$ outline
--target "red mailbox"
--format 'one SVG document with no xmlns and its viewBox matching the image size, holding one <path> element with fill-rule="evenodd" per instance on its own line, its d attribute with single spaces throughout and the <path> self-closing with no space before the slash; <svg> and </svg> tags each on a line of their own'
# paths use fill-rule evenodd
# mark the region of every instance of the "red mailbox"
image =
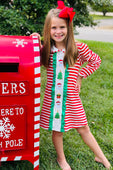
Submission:
<svg viewBox="0 0 113 170">
<path fill-rule="evenodd" d="M 24 160 L 28 160 L 34 164 L 34 169 L 39 170 L 39 130 L 40 108 L 40 63 L 39 42 L 36 36 L 31 37 L 19 36 L 0 36 L 0 161 Z"/>
</svg>

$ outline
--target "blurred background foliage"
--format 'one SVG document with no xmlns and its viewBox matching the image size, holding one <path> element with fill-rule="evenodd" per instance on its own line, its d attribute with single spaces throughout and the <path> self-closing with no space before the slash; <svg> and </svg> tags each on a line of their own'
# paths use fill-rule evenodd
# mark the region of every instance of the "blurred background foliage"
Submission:
<svg viewBox="0 0 113 170">
<path fill-rule="evenodd" d="M 57 1 L 55 0 L 4 0 L 6 1 L 0 0 L 0 34 L 15 35 L 29 35 L 33 32 L 39 32 L 41 35 L 42 33 L 45 17 L 46 15 L 51 8 L 56 8 L 57 6 Z M 98 9 L 99 10 L 100 5 L 101 7 L 101 12 L 103 8 L 107 10 L 105 11 L 111 10 L 111 7 L 109 10 L 105 5 L 104 1 L 106 2 L 106 5 L 112 4 L 111 3 L 112 0 L 68 0 L 64 0 L 65 5 L 71 7 L 73 7 L 76 12 L 76 14 L 73 21 L 74 22 L 74 26 L 80 26 L 78 27 L 85 26 L 91 26 L 95 25 L 95 24 L 92 17 L 89 14 L 89 10 L 88 6 L 90 5 L 94 10 Z M 99 2 L 102 1 L 101 3 Z"/>
<path fill-rule="evenodd" d="M 38 32 L 42 34 L 43 27 L 44 23 L 45 17 L 48 11 L 52 8 L 56 8 L 57 6 L 57 1 L 55 0 L 4 0 L 6 1 L 0 0 L 0 34 L 15 35 L 28 35 L 32 33 L 33 32 Z M 74 26 L 76 25 L 80 26 L 85 25 L 92 25 L 94 24 L 92 19 L 89 15 L 88 8 L 87 9 L 88 1 L 86 0 L 65 0 L 65 5 L 69 6 L 74 8 L 74 11 L 76 11 L 76 15 L 74 18 Z"/>
</svg>

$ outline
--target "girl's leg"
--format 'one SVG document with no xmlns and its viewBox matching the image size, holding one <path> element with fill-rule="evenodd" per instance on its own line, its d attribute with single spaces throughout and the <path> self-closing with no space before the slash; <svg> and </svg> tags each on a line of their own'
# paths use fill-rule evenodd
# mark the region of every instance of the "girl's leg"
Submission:
<svg viewBox="0 0 113 170">
<path fill-rule="evenodd" d="M 90 131 L 89 127 L 87 124 L 86 126 L 78 128 L 77 129 L 78 132 L 81 136 L 83 140 L 89 147 L 94 153 L 96 157 L 95 156 L 95 161 L 102 163 L 108 170 L 110 168 L 110 164 L 106 157 L 104 155 L 102 151 L 99 146 L 94 137 Z"/>
<path fill-rule="evenodd" d="M 52 136 L 53 143 L 57 153 L 57 160 L 59 164 L 62 169 L 63 170 L 71 170 L 70 166 L 69 165 L 66 160 L 63 149 L 63 133 L 59 132 L 53 131 Z"/>
</svg>

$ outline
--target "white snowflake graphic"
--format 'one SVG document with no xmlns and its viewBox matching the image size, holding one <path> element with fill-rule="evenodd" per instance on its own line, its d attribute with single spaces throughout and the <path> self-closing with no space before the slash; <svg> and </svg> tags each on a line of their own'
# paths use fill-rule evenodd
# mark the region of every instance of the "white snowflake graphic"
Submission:
<svg viewBox="0 0 113 170">
<path fill-rule="evenodd" d="M 4 138 L 9 138 L 11 134 L 11 131 L 14 131 L 15 127 L 13 124 L 10 124 L 10 121 L 8 117 L 4 117 L 6 118 L 0 119 L 0 138 L 6 139 Z"/>
<path fill-rule="evenodd" d="M 28 44 L 28 42 L 25 42 L 23 38 L 22 40 L 16 39 L 17 40 L 13 41 L 13 44 L 16 44 L 16 48 L 17 47 L 21 46 L 24 47 L 24 45 Z"/>
</svg>

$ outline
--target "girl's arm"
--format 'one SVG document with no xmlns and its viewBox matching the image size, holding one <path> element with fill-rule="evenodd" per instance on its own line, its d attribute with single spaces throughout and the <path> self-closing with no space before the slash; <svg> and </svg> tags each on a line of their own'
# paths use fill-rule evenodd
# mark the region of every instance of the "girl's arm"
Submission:
<svg viewBox="0 0 113 170">
<path fill-rule="evenodd" d="M 101 60 L 99 56 L 89 49 L 87 45 L 83 43 L 79 43 L 77 44 L 78 48 L 79 55 L 81 66 L 84 62 L 88 62 L 88 63 L 85 68 L 84 66 L 79 73 L 76 84 L 78 91 L 79 93 L 80 91 L 81 86 L 82 82 L 82 79 L 85 78 L 91 74 L 95 71 L 97 70 L 101 63 Z"/>
<path fill-rule="evenodd" d="M 87 67 L 83 67 L 80 72 L 79 75 L 80 76 L 85 78 L 91 74 L 98 69 L 101 63 L 101 59 L 100 58 L 97 54 L 90 50 L 86 44 L 82 43 L 80 44 L 82 45 L 78 46 L 78 51 L 79 51 L 81 66 L 84 62 L 88 62 L 89 63 L 85 66 Z"/>
</svg>

